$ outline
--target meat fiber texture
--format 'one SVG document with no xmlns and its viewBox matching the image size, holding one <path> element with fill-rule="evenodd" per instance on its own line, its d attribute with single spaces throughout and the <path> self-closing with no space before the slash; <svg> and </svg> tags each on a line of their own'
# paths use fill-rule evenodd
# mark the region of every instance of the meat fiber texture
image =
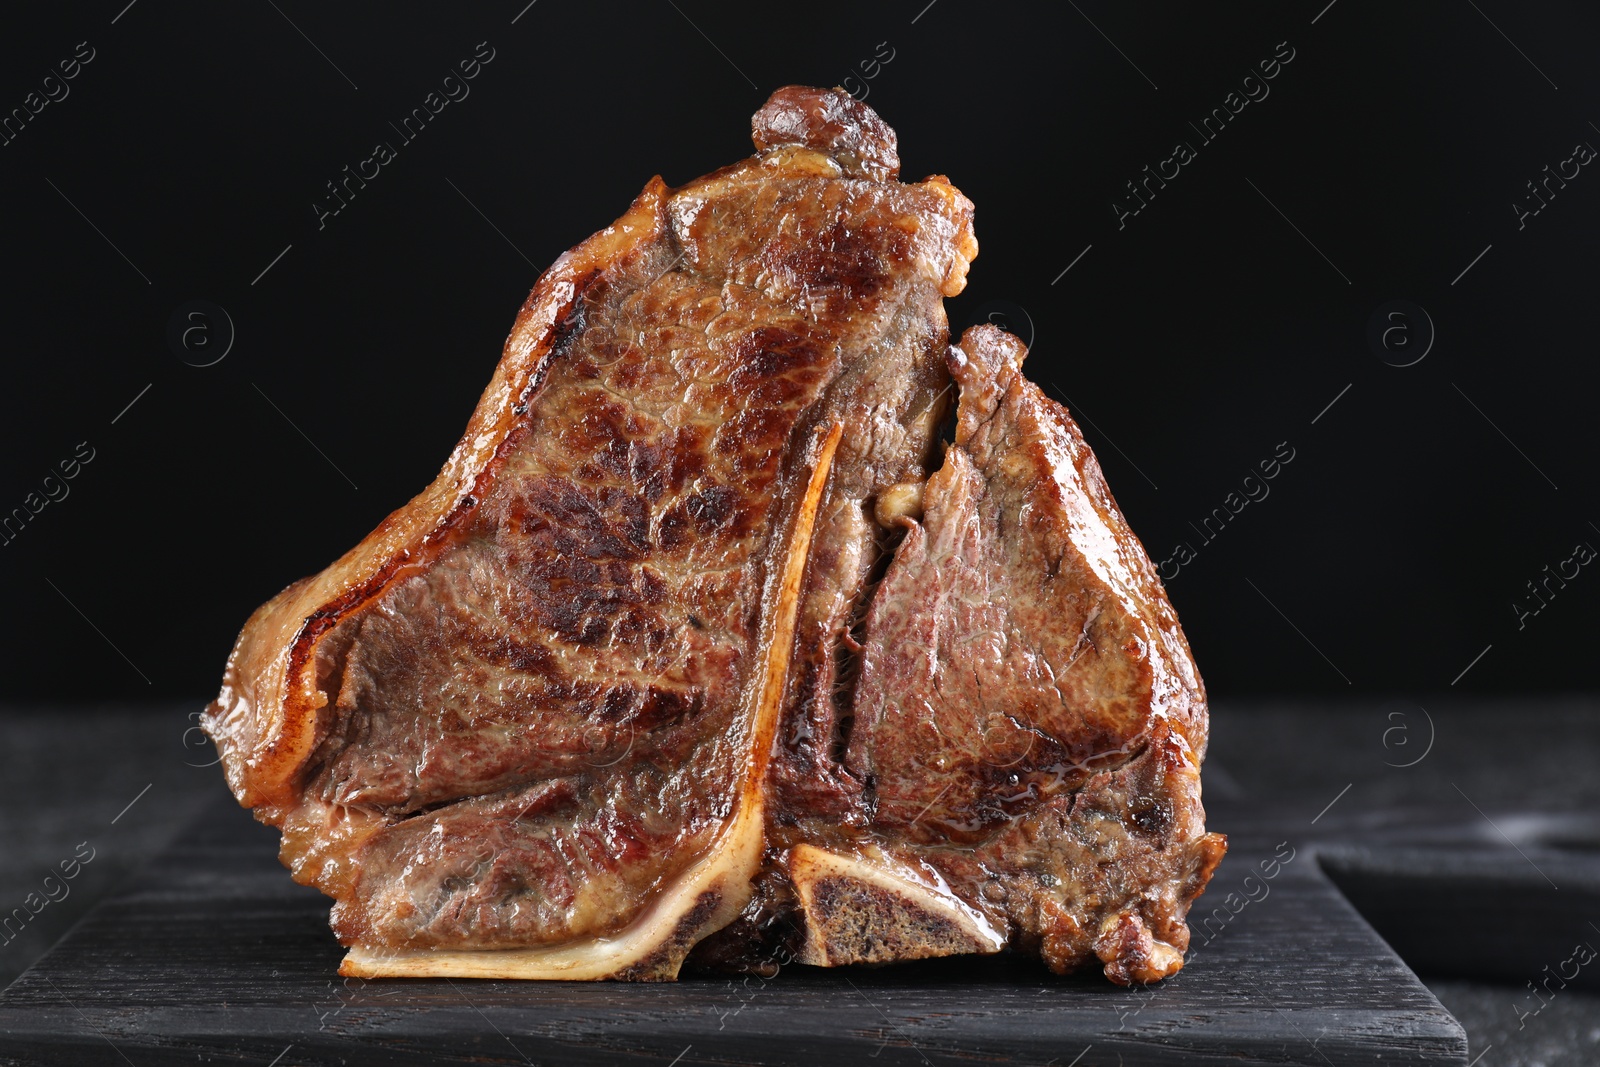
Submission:
<svg viewBox="0 0 1600 1067">
<path fill-rule="evenodd" d="M 1018 949 L 1062 973 L 1096 960 L 1115 983 L 1154 982 L 1182 967 L 1188 909 L 1226 849 L 1204 826 L 1199 770 L 1208 735 L 1204 688 L 1163 588 L 1070 415 L 1021 375 L 1024 345 L 993 326 L 973 327 L 952 347 L 942 300 L 960 292 L 976 249 L 971 203 L 942 176 L 901 184 L 895 134 L 872 110 L 841 91 L 785 87 L 753 117 L 754 156 L 676 189 L 654 178 L 621 219 L 558 258 L 533 287 L 465 434 L 435 481 L 324 572 L 291 585 L 249 618 L 205 719 L 236 797 L 282 833 L 281 857 L 296 879 L 328 893 L 346 975 L 670 980 L 686 965 L 770 973 L 781 959 L 828 966 Z"/>
</svg>

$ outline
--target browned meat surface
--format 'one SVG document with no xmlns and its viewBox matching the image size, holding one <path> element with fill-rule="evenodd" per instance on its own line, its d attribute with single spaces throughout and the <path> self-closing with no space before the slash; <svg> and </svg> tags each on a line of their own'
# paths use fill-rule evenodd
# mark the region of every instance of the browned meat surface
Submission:
<svg viewBox="0 0 1600 1067">
<path fill-rule="evenodd" d="M 1017 339 L 991 326 L 969 329 L 949 361 L 962 393 L 955 441 L 924 491 L 924 521 L 900 520 L 908 529 L 868 613 L 848 763 L 875 786 L 874 829 L 941 873 L 965 900 L 987 903 L 990 921 L 1013 937 L 1043 943 L 1045 959 L 1059 970 L 1098 950 L 1115 977 L 1150 981 L 1177 970 L 1188 939 L 1184 916 L 1223 853 L 1221 838 L 1204 833 L 1198 778 L 1208 730 L 1204 694 L 1184 637 L 1147 557 L 1115 506 L 1095 459 L 1068 414 L 1019 373 L 1025 349 Z M 1133 961 L 1107 938 L 1144 938 L 1155 927 L 1159 962 Z"/>
<path fill-rule="evenodd" d="M 466 434 L 437 481 L 326 571 L 284 590 L 247 623 L 206 720 L 236 795 L 284 833 L 283 857 L 297 878 L 330 894 L 349 974 L 671 979 L 692 950 L 703 964 L 763 968 L 784 947 L 819 965 L 1025 947 L 1061 971 L 1097 954 L 1115 981 L 1150 981 L 1181 966 L 1187 908 L 1222 854 L 1222 838 L 1204 833 L 1197 777 L 1207 726 L 1203 689 L 1165 595 L 1068 415 L 1020 376 L 1020 343 L 982 327 L 951 349 L 941 298 L 960 292 L 975 248 L 969 203 L 942 177 L 901 184 L 893 130 L 846 93 L 793 87 L 778 91 L 752 122 L 758 155 L 673 191 L 655 178 L 621 220 L 560 258 L 534 287 Z M 955 443 L 943 448 L 938 431 L 959 396 Z"/>
</svg>

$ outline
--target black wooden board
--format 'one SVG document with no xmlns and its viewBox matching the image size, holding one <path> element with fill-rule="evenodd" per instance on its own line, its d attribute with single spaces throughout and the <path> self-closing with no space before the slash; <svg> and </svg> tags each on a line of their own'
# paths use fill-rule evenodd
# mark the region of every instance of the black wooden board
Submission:
<svg viewBox="0 0 1600 1067">
<path fill-rule="evenodd" d="M 1023 958 L 962 958 L 876 968 L 787 968 L 773 980 L 698 978 L 662 985 L 423 980 L 343 981 L 334 973 L 342 951 L 327 929 L 327 899 L 290 881 L 275 857 L 276 835 L 230 805 L 218 804 L 136 878 L 94 909 L 69 935 L 0 997 L 0 1061 L 9 1064 L 254 1064 L 275 1066 L 398 1063 L 480 1064 L 1025 1064 L 1079 1067 L 1166 1064 L 1467 1064 L 1463 1030 L 1341 895 L 1317 863 L 1315 843 L 1294 842 L 1294 858 L 1265 880 L 1258 869 L 1281 838 L 1270 818 L 1212 803 L 1210 824 L 1232 834 L 1232 850 L 1197 908 L 1191 959 L 1178 977 L 1148 989 L 1119 989 L 1095 974 L 1059 978 Z"/>
</svg>

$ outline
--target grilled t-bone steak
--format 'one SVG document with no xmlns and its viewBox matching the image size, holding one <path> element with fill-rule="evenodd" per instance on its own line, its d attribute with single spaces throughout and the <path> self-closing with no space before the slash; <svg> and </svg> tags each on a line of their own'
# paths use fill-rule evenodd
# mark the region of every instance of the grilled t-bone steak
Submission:
<svg viewBox="0 0 1600 1067">
<path fill-rule="evenodd" d="M 248 620 L 206 719 L 237 798 L 283 832 L 282 857 L 297 879 L 330 894 L 346 975 L 673 979 L 684 964 L 770 970 L 779 959 L 833 965 L 1020 948 L 1063 972 L 1096 957 L 1114 982 L 1150 982 L 1177 971 L 1189 939 L 1185 916 L 1226 847 L 1204 829 L 1198 773 L 1208 734 L 1204 689 L 1165 593 L 1069 415 L 1021 375 L 1022 343 L 985 325 L 950 346 L 942 298 L 960 292 L 975 251 L 971 204 L 942 176 L 902 185 L 893 130 L 843 91 L 785 87 L 753 117 L 756 156 L 674 190 L 654 178 L 620 220 L 560 257 L 533 287 L 464 436 L 436 481 L 324 572 L 288 587 Z M 953 442 L 942 440 L 956 396 Z"/>
</svg>

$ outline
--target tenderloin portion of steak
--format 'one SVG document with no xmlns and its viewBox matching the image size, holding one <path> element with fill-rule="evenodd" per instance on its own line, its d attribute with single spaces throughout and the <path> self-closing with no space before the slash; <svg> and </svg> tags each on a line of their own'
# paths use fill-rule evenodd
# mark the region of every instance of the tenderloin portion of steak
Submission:
<svg viewBox="0 0 1600 1067">
<path fill-rule="evenodd" d="M 1197 778 L 1207 730 L 1203 690 L 1166 597 L 1069 417 L 1020 376 L 1021 345 L 986 327 L 951 348 L 941 298 L 959 293 L 975 250 L 969 202 L 940 176 L 902 185 L 893 131 L 844 92 L 788 87 L 752 120 L 756 156 L 675 190 L 654 179 L 623 218 L 558 259 L 532 291 L 466 433 L 436 482 L 322 574 L 293 585 L 251 616 L 205 720 L 238 799 L 283 832 L 282 857 L 297 879 L 329 893 L 348 975 L 668 979 L 693 951 L 702 963 L 761 968 L 786 949 L 820 965 L 1025 947 L 1062 971 L 1098 954 L 1114 981 L 1151 981 L 1181 966 L 1187 908 L 1223 852 L 1222 838 L 1204 833 Z M 942 450 L 938 430 L 958 393 L 956 443 Z"/>
<path fill-rule="evenodd" d="M 1225 851 L 1222 837 L 1204 832 L 1198 773 L 1208 734 L 1204 694 L 1184 637 L 1147 556 L 1117 510 L 1093 455 L 1069 415 L 1021 375 L 1023 344 L 1002 330 L 982 325 L 968 330 L 948 359 L 961 396 L 954 442 L 924 490 L 924 518 L 895 520 L 906 531 L 866 616 L 846 767 L 871 786 L 871 831 L 892 864 L 930 870 L 1005 939 L 1039 947 L 1050 966 L 1063 971 L 1097 953 L 1115 980 L 1150 982 L 1178 970 L 1189 939 L 1184 917 Z M 831 963 L 882 959 L 885 952 L 873 939 L 813 922 L 808 952 Z M 826 830 L 803 822 L 809 840 Z"/>
</svg>

